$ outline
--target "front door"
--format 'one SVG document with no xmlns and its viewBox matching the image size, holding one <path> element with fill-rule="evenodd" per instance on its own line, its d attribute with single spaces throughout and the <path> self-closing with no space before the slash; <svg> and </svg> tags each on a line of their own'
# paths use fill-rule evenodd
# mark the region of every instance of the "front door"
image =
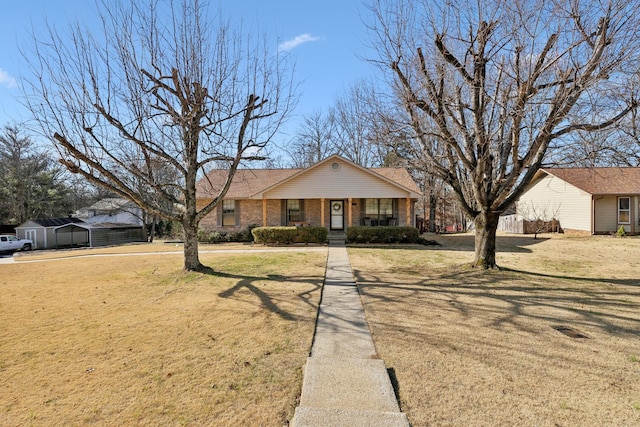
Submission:
<svg viewBox="0 0 640 427">
<path fill-rule="evenodd" d="M 344 230 L 344 200 L 333 200 L 330 202 L 331 216 L 330 226 L 331 230 Z"/>
<path fill-rule="evenodd" d="M 38 247 L 37 241 L 36 238 L 36 230 L 34 229 L 29 229 L 25 230 L 25 238 L 31 240 L 33 243 L 33 247 L 34 249 Z"/>
</svg>

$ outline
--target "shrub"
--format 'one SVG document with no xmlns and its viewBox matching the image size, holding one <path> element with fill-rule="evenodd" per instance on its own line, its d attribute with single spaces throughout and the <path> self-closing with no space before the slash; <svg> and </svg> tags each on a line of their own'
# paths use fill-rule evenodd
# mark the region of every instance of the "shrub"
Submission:
<svg viewBox="0 0 640 427">
<path fill-rule="evenodd" d="M 257 227 L 252 229 L 253 236 L 256 243 L 269 244 L 289 244 L 294 242 L 313 243 L 323 243 L 327 240 L 328 230 L 324 227 L 305 227 L 282 226 L 278 227 Z"/>
<path fill-rule="evenodd" d="M 349 242 L 362 243 L 414 243 L 418 241 L 419 237 L 419 231 L 416 227 L 402 226 L 389 226 L 383 227 L 361 226 L 349 227 L 347 230 L 347 239 Z"/>
<path fill-rule="evenodd" d="M 253 224 L 244 229 L 239 231 L 232 231 L 228 232 L 220 231 L 208 231 L 201 229 L 198 230 L 198 241 L 204 243 L 236 242 L 249 242 L 253 241 L 253 235 L 251 230 L 257 226 Z"/>
<path fill-rule="evenodd" d="M 326 227 L 319 227 L 301 227 L 297 228 L 297 232 L 296 241 L 306 243 L 324 243 L 327 239 L 328 235 L 328 231 Z"/>
<path fill-rule="evenodd" d="M 276 244 L 290 244 L 295 240 L 297 233 L 297 228 L 293 226 L 282 226 L 278 227 L 257 227 L 252 230 L 255 243 L 269 244 L 267 243 Z"/>
<path fill-rule="evenodd" d="M 619 237 L 625 237 L 626 235 L 626 229 L 625 231 L 624 226 L 621 225 L 617 231 L 616 230 L 616 235 Z"/>
</svg>

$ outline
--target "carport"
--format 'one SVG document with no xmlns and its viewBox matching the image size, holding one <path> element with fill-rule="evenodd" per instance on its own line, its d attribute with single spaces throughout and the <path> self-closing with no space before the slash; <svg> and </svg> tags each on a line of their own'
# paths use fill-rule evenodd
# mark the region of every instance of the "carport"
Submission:
<svg viewBox="0 0 640 427">
<path fill-rule="evenodd" d="M 66 247 L 91 246 L 91 228 L 88 224 L 80 223 L 68 223 L 54 228 L 54 236 L 55 248 Z"/>
</svg>

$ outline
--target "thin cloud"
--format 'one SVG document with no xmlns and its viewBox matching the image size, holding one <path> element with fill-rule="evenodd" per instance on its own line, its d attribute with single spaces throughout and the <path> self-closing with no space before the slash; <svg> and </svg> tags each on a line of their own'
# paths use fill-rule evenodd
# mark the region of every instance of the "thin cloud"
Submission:
<svg viewBox="0 0 640 427">
<path fill-rule="evenodd" d="M 302 44 L 319 40 L 319 37 L 314 36 L 308 33 L 306 33 L 297 36 L 280 44 L 278 48 L 281 51 L 287 51 L 292 49 Z"/>
<path fill-rule="evenodd" d="M 17 83 L 15 78 L 13 77 L 7 72 L 2 69 L 0 69 L 0 84 L 9 88 L 13 88 L 17 87 Z"/>
</svg>

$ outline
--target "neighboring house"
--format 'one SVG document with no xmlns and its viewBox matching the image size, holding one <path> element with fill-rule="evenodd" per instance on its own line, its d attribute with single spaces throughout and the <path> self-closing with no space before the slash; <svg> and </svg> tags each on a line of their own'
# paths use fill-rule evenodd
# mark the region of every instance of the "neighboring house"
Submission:
<svg viewBox="0 0 640 427">
<path fill-rule="evenodd" d="M 86 222 L 92 224 L 101 224 L 105 223 L 116 224 L 124 224 L 142 226 L 143 222 L 142 209 L 134 203 L 128 200 L 120 198 L 105 198 L 88 207 L 78 210 L 74 216 L 81 219 Z"/>
<path fill-rule="evenodd" d="M 241 169 L 237 171 L 225 198 L 212 213 L 202 220 L 201 227 L 208 230 L 239 230 L 251 225 L 265 226 L 298 225 L 322 226 L 334 231 L 345 231 L 349 226 L 366 225 L 415 225 L 415 204 L 421 192 L 405 168 L 364 168 L 337 155 L 334 155 L 305 169 Z M 198 208 L 209 202 L 224 183 L 228 171 L 214 169 L 197 183 Z"/>
<path fill-rule="evenodd" d="M 636 234 L 640 233 L 640 168 L 548 168 L 537 172 L 528 188 L 519 199 L 517 203 L 517 218 L 530 221 L 539 220 L 548 221 L 557 220 L 562 230 L 586 232 L 590 234 L 607 234 L 615 232 L 622 226 L 627 233 Z"/>
</svg>

